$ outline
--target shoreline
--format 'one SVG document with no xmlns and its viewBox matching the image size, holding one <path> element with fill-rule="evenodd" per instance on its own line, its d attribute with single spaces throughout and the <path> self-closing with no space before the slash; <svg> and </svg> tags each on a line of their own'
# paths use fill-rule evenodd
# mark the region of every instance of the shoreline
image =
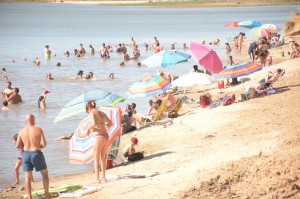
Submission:
<svg viewBox="0 0 300 199">
<path fill-rule="evenodd" d="M 206 190 L 203 184 L 208 183 L 217 176 L 221 176 L 217 185 L 228 191 L 225 185 L 225 181 L 230 179 L 231 192 L 243 198 L 247 196 L 251 198 L 257 198 L 261 194 L 265 194 L 260 189 L 270 183 L 275 190 L 289 189 L 290 182 L 284 186 L 278 182 L 283 178 L 296 179 L 295 183 L 299 182 L 295 170 L 299 160 L 295 158 L 300 154 L 299 135 L 292 130 L 300 127 L 297 121 L 297 111 L 294 107 L 300 93 L 298 82 L 300 71 L 300 59 L 289 60 L 287 56 L 282 58 L 276 57 L 278 64 L 266 68 L 249 76 L 252 82 L 256 81 L 265 76 L 268 70 L 274 70 L 279 67 L 284 68 L 287 72 L 283 78 L 278 81 L 274 87 L 278 89 L 278 93 L 273 95 L 260 97 L 244 102 L 233 104 L 227 107 L 223 106 L 212 109 L 193 108 L 189 104 L 185 104 L 178 118 L 174 119 L 172 125 L 164 127 L 163 125 L 140 129 L 131 133 L 123 135 L 121 139 L 120 151 L 133 135 L 140 139 L 138 150 L 145 150 L 145 158 L 141 161 L 113 167 L 107 171 L 108 183 L 96 184 L 93 171 L 84 172 L 79 174 L 67 174 L 50 178 L 50 186 L 59 186 L 69 184 L 77 184 L 101 187 L 101 191 L 81 198 L 110 198 L 115 197 L 124 198 L 126 192 L 126 198 L 150 198 L 154 197 L 163 198 L 198 198 L 202 196 L 206 198 L 217 198 L 218 194 L 212 197 L 210 189 Z M 115 179 L 116 175 L 123 174 L 144 174 L 146 178 L 136 179 Z M 19 188 L 8 192 L 2 192 L 3 196 L 19 197 L 25 193 Z M 222 91 L 239 94 L 244 85 L 240 84 Z M 207 89 L 214 97 L 220 90 L 213 86 Z M 271 181 L 264 174 L 269 172 L 280 173 L 278 178 L 272 175 Z M 33 185 L 34 190 L 42 189 L 42 182 L 40 180 Z M 288 48 L 286 44 L 274 50 L 273 54 Z M 201 93 L 186 93 L 191 98 L 196 99 Z M 212 193 L 221 194 L 222 198 L 228 198 L 230 193 Z M 246 54 L 242 53 L 238 59 L 245 59 Z M 255 181 L 266 184 L 258 186 Z M 288 100 L 287 104 L 282 104 L 282 100 Z M 237 180 L 235 179 L 237 175 L 241 177 Z M 281 162 L 287 163 L 282 167 Z M 175 189 L 169 190 L 170 185 Z M 175 97 L 182 97 L 181 93 Z M 247 123 L 242 121 L 252 121 Z M 159 167 L 156 162 L 160 162 Z"/>
</svg>

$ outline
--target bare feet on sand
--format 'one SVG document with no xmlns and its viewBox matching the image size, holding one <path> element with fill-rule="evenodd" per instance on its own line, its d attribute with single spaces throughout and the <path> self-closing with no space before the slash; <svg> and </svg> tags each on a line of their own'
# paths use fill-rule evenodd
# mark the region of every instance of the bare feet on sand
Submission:
<svg viewBox="0 0 300 199">
<path fill-rule="evenodd" d="M 11 185 L 12 186 L 14 186 L 19 184 L 19 182 L 16 182 Z"/>
</svg>

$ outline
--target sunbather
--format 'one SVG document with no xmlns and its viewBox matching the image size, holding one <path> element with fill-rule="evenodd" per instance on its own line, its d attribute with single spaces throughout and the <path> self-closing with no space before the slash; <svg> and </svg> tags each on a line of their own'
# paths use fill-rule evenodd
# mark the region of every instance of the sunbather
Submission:
<svg viewBox="0 0 300 199">
<path fill-rule="evenodd" d="M 148 121 L 153 121 L 154 117 L 155 119 L 156 113 L 157 111 L 162 102 L 162 100 L 158 99 L 157 101 L 153 103 L 151 110 L 151 111 L 144 115 L 140 113 L 133 113 L 132 117 L 134 121 L 133 122 L 136 127 L 136 125 L 138 122 L 140 126 L 143 122 Z"/>
<path fill-rule="evenodd" d="M 175 97 L 171 94 L 168 94 L 164 92 L 165 93 L 160 94 L 160 99 L 163 100 L 168 100 L 166 107 L 166 111 L 168 112 L 173 110 L 175 106 L 176 102 L 176 101 Z"/>
</svg>

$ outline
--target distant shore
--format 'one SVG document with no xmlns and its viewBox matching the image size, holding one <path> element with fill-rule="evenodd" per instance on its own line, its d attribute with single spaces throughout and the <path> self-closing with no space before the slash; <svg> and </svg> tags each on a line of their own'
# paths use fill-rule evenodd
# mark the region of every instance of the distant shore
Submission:
<svg viewBox="0 0 300 199">
<path fill-rule="evenodd" d="M 250 1 L 252 2 L 241 0 L 234 0 L 225 2 L 220 0 L 206 0 L 202 1 L 194 0 L 181 1 L 175 0 L 176 1 L 162 0 L 102 0 L 104 1 L 98 0 L 92 1 L 78 0 L 15 0 L 11 1 L 7 0 L 0 0 L 0 3 L 47 3 L 68 4 L 72 4 L 101 5 L 124 6 L 135 6 L 158 7 L 181 8 L 207 7 L 232 7 L 255 6 L 270 6 L 293 5 L 300 5 L 300 1 L 294 0 L 283 1 L 271 0 L 272 1 L 262 0 L 260 1 L 256 0 Z"/>
</svg>

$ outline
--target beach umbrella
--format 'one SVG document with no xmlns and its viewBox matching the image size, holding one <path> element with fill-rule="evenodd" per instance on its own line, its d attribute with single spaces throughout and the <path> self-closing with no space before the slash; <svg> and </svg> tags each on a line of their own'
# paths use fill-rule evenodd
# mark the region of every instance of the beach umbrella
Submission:
<svg viewBox="0 0 300 199">
<path fill-rule="evenodd" d="M 251 62 L 241 62 L 226 68 L 219 73 L 217 77 L 219 79 L 227 79 L 234 78 L 251 74 L 262 69 L 263 68 L 259 65 Z"/>
<path fill-rule="evenodd" d="M 252 34 L 258 36 L 264 36 L 268 38 L 269 36 L 270 38 L 270 32 L 268 30 L 261 27 L 255 27 L 257 28 L 253 28 L 249 31 L 251 35 Z"/>
<path fill-rule="evenodd" d="M 72 137 L 70 141 L 69 154 L 69 159 L 70 163 L 81 164 L 86 164 L 90 163 L 93 159 L 93 155 L 94 153 L 93 148 L 94 136 L 92 132 L 88 137 L 87 133 L 87 129 L 91 126 L 92 122 L 90 118 L 91 117 L 85 117 L 87 118 L 83 119 L 75 132 Z M 108 145 L 109 147 L 117 137 L 122 132 L 121 128 L 122 118 L 122 112 L 120 107 L 101 107 L 99 110 L 105 113 L 112 122 L 113 126 L 109 129 L 107 131 L 109 136 Z"/>
<path fill-rule="evenodd" d="M 103 105 L 110 106 L 115 106 L 117 103 L 122 102 L 126 99 L 125 98 L 119 95 L 111 93 L 110 91 L 103 90 L 100 90 L 96 91 L 92 91 L 86 92 L 77 97 L 66 104 L 64 107 L 56 117 L 54 121 L 54 123 L 58 122 L 62 120 L 70 117 L 77 114 L 82 113 L 86 111 L 85 108 L 87 102 L 91 100 L 95 100 L 97 107 L 99 107 Z"/>
<path fill-rule="evenodd" d="M 229 23 L 224 25 L 225 28 L 235 27 L 239 27 L 238 22 L 231 22 Z"/>
<path fill-rule="evenodd" d="M 264 24 L 260 27 L 267 30 L 271 33 L 276 33 L 280 31 L 280 30 L 276 25 L 272 24 Z"/>
<path fill-rule="evenodd" d="M 213 73 L 218 73 L 222 70 L 222 66 L 223 66 L 222 62 L 214 50 L 211 49 L 204 45 L 198 43 L 192 42 L 190 44 L 190 50 L 192 55 L 196 62 L 200 64 L 202 66 L 207 70 Z"/>
<path fill-rule="evenodd" d="M 247 21 L 243 21 L 238 23 L 239 26 L 242 27 L 249 28 L 260 27 L 261 25 L 261 23 L 256 21 L 248 20 Z"/>
<path fill-rule="evenodd" d="M 191 59 L 191 55 L 177 51 L 167 50 L 166 50 L 155 54 L 142 61 L 142 64 L 148 66 L 149 68 L 154 67 L 166 67 L 173 66 L 179 63 L 183 62 L 187 62 L 190 57 Z"/>
<path fill-rule="evenodd" d="M 165 92 L 165 91 L 171 87 L 171 85 L 169 81 L 159 75 L 149 75 L 151 76 L 147 76 L 136 82 L 130 87 L 126 93 L 127 97 L 131 98 L 140 97 L 148 97 Z"/>
<path fill-rule="evenodd" d="M 172 86 L 185 87 L 187 87 L 199 85 L 208 85 L 213 83 L 214 82 L 215 82 L 214 78 L 212 76 L 202 73 L 189 73 L 184 75 L 183 75 L 178 78 L 172 82 Z"/>
</svg>

